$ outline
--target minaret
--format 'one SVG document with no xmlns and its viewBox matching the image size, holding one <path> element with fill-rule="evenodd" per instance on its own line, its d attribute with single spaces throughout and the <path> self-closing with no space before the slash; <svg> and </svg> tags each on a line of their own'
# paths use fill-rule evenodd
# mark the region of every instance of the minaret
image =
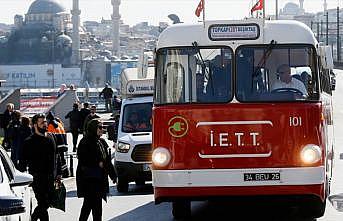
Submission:
<svg viewBox="0 0 343 221">
<path fill-rule="evenodd" d="M 299 0 L 300 8 L 303 12 L 304 9 L 303 5 L 304 1 L 304 0 Z"/>
<path fill-rule="evenodd" d="M 80 64 L 80 40 L 79 30 L 80 22 L 80 16 L 81 12 L 79 9 L 79 0 L 73 0 L 73 9 L 71 10 L 72 18 L 73 29 L 72 36 L 72 64 L 76 65 Z"/>
<path fill-rule="evenodd" d="M 119 13 L 119 8 L 121 1 L 122 0 L 111 0 L 111 3 L 113 7 L 112 21 L 113 25 L 112 46 L 112 51 L 113 55 L 115 55 L 119 56 L 120 54 L 120 29 L 119 22 L 121 17 Z"/>
<path fill-rule="evenodd" d="M 327 11 L 327 2 L 328 1 L 324 0 L 324 6 L 323 4 L 324 8 L 324 13 L 328 12 Z"/>
</svg>

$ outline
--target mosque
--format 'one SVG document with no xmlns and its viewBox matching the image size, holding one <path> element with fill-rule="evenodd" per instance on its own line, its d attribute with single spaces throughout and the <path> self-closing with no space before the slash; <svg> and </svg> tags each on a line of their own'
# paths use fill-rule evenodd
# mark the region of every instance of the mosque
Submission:
<svg viewBox="0 0 343 221">
<path fill-rule="evenodd" d="M 62 5 L 54 0 L 35 0 L 30 6 L 25 16 L 17 15 L 14 16 L 14 23 L 15 27 L 11 34 L 7 38 L 0 41 L 0 64 L 36 64 L 53 63 L 68 64 L 71 62 L 72 50 L 72 38 L 70 37 L 72 32 L 71 16 Z"/>
</svg>

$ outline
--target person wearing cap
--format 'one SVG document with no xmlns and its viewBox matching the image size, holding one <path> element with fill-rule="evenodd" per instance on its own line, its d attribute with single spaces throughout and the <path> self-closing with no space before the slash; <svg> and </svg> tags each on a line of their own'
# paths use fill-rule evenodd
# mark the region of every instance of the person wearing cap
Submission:
<svg viewBox="0 0 343 221">
<path fill-rule="evenodd" d="M 113 95 L 113 91 L 111 87 L 110 88 L 108 83 L 106 83 L 105 86 L 101 92 L 100 91 L 99 97 L 101 98 L 102 94 L 105 100 L 106 111 L 108 112 L 112 112 L 113 110 L 113 105 L 112 101 Z"/>
<path fill-rule="evenodd" d="M 76 174 L 77 197 L 84 199 L 79 218 L 79 221 L 87 221 L 91 211 L 94 220 L 98 221 L 102 220 L 102 199 L 106 200 L 106 197 L 109 192 L 109 188 L 108 175 L 115 184 L 116 180 L 116 174 L 114 170 L 114 167 L 111 162 L 111 158 L 108 152 L 108 146 L 105 140 L 101 138 L 103 131 L 103 124 L 97 119 L 92 119 L 87 125 L 86 130 L 86 134 L 80 141 L 77 150 L 78 164 Z"/>
</svg>

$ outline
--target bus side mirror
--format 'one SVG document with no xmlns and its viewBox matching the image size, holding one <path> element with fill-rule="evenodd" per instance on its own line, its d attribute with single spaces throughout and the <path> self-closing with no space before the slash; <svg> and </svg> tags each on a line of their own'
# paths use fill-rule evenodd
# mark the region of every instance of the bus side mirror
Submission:
<svg viewBox="0 0 343 221">
<path fill-rule="evenodd" d="M 336 86 L 336 79 L 335 75 L 330 74 L 330 82 L 331 90 L 334 91 Z"/>
</svg>

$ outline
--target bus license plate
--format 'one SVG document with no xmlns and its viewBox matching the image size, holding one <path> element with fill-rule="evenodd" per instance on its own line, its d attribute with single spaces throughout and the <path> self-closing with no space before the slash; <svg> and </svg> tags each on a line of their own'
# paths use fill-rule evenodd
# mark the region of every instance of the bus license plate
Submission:
<svg viewBox="0 0 343 221">
<path fill-rule="evenodd" d="M 244 173 L 244 181 L 275 181 L 280 180 L 280 173 Z"/>
<path fill-rule="evenodd" d="M 150 164 L 143 164 L 143 171 L 150 171 L 151 169 L 150 168 Z"/>
</svg>

